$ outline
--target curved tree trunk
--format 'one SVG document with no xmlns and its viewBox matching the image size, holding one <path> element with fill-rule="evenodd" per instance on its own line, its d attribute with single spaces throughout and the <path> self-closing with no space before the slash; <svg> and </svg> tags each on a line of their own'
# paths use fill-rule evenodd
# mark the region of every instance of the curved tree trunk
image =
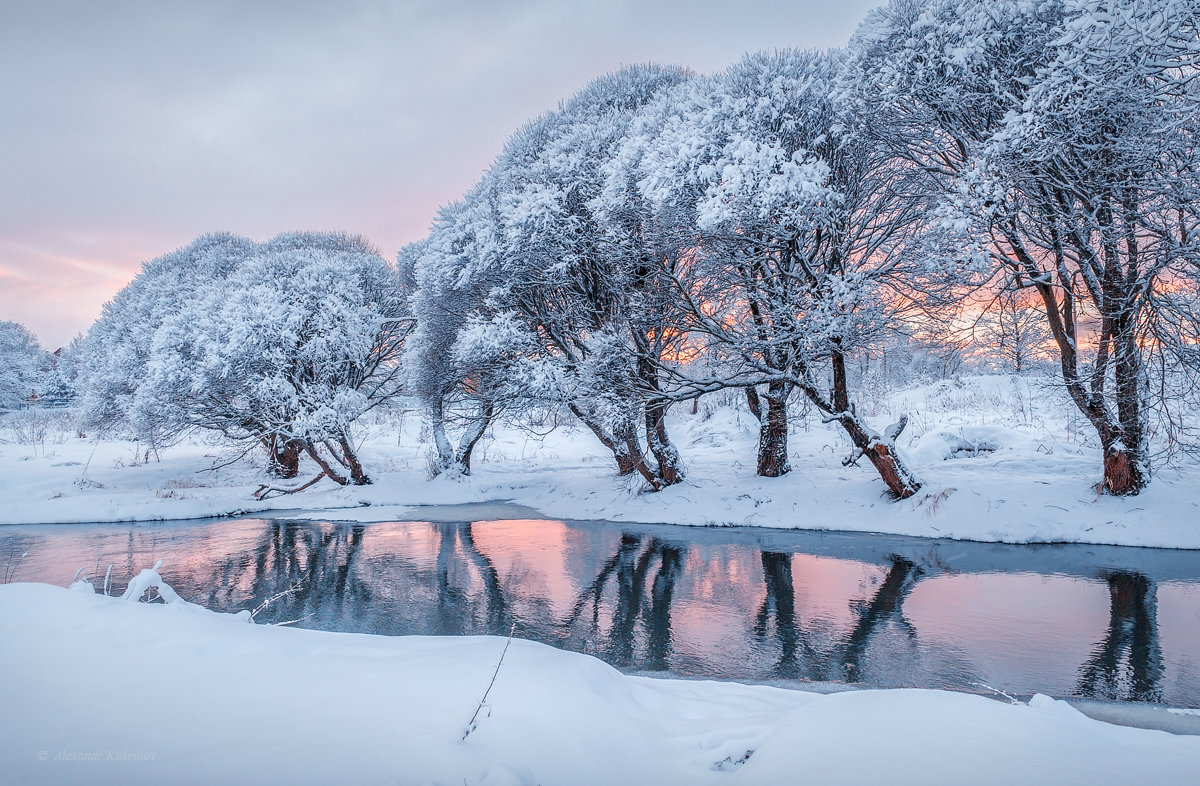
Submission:
<svg viewBox="0 0 1200 786">
<path fill-rule="evenodd" d="M 612 433 L 575 403 L 569 403 L 569 409 L 597 438 L 602 444 L 612 452 L 617 466 L 619 476 L 628 476 L 637 470 L 656 491 L 662 486 L 656 474 L 647 465 L 639 447 L 637 433 L 632 424 L 628 424 L 618 433 Z"/>
<path fill-rule="evenodd" d="M 474 449 L 490 424 L 495 412 L 495 403 L 489 400 L 480 400 L 477 411 L 460 438 L 458 448 L 454 449 L 447 436 L 442 398 L 438 397 L 430 399 L 427 403 L 431 429 L 436 449 L 436 462 L 433 475 L 454 471 L 462 475 L 470 475 L 471 461 Z"/>
<path fill-rule="evenodd" d="M 663 487 L 680 483 L 684 478 L 680 454 L 668 436 L 665 421 L 667 402 L 660 394 L 661 388 L 657 366 L 644 353 L 639 355 L 637 367 L 641 385 L 646 398 L 644 409 L 644 416 L 647 444 L 657 463 L 657 475 Z"/>
<path fill-rule="evenodd" d="M 480 401 L 479 408 L 475 417 L 460 439 L 459 447 L 455 454 L 455 461 L 460 472 L 464 475 L 470 475 L 472 454 L 475 447 L 486 431 L 495 413 L 494 403 L 489 400 Z"/>
<path fill-rule="evenodd" d="M 339 444 L 345 464 L 349 468 L 351 481 L 355 485 L 368 485 L 372 483 L 371 479 L 366 475 L 358 458 L 349 440 L 344 434 L 339 437 Z"/>
<path fill-rule="evenodd" d="M 922 484 L 912 472 L 896 450 L 895 441 L 906 425 L 908 420 L 906 415 L 887 429 L 883 436 L 876 434 L 858 417 L 850 403 L 849 398 L 844 356 L 836 351 L 831 358 L 833 373 L 832 401 L 826 398 L 806 377 L 799 383 L 802 390 L 817 408 L 830 414 L 826 421 L 837 420 L 850 438 L 856 452 L 845 464 L 855 463 L 861 456 L 867 456 L 895 499 L 906 499 L 922 488 Z"/>
</svg>

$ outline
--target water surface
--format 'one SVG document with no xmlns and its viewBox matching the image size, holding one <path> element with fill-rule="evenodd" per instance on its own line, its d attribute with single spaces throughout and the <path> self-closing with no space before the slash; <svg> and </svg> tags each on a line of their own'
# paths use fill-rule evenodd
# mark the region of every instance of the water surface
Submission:
<svg viewBox="0 0 1200 786">
<path fill-rule="evenodd" d="M 111 563 L 110 593 L 119 595 L 132 575 L 162 559 L 162 576 L 185 598 L 222 612 L 263 607 L 255 621 L 284 622 L 315 629 L 386 634 L 507 634 L 515 625 L 516 635 L 596 656 L 624 670 L 743 680 L 848 682 L 890 687 L 926 687 L 1102 698 L 1200 707 L 1200 552 L 1073 545 L 1016 546 L 843 533 L 584 523 L 529 519 L 359 524 L 245 519 L 194 522 L 0 527 L 0 562 L 27 551 L 15 564 L 15 580 L 68 584 L 79 567 L 100 587 Z"/>
</svg>

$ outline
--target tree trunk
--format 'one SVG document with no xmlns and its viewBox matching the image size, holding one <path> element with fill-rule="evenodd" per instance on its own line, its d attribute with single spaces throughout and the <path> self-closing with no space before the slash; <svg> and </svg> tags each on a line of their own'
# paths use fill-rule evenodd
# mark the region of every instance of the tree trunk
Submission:
<svg viewBox="0 0 1200 786">
<path fill-rule="evenodd" d="M 305 439 L 302 444 L 305 451 L 314 462 L 318 464 L 323 471 L 324 475 L 339 485 L 345 486 L 349 484 L 350 480 L 338 473 L 320 454 L 317 448 L 310 439 Z"/>
<path fill-rule="evenodd" d="M 898 499 L 909 498 L 923 486 L 895 450 L 895 441 L 907 422 L 907 416 L 902 417 L 898 423 L 892 425 L 883 436 L 875 435 L 858 416 L 850 405 L 844 355 L 835 351 L 831 358 L 833 377 L 832 400 L 827 400 L 822 393 L 810 384 L 802 384 L 801 389 L 817 408 L 830 414 L 829 420 L 837 420 L 846 432 L 857 452 L 855 457 L 844 462 L 850 464 L 861 455 L 865 455 L 871 462 L 893 496 Z"/>
<path fill-rule="evenodd" d="M 494 403 L 488 400 L 480 401 L 479 409 L 474 420 L 461 437 L 458 450 L 455 455 L 455 460 L 460 471 L 464 475 L 470 475 L 471 461 L 474 448 L 485 433 L 495 412 Z"/>
<path fill-rule="evenodd" d="M 371 479 L 365 474 L 363 469 L 349 440 L 344 434 L 339 437 L 339 442 L 344 460 L 350 471 L 351 482 L 355 485 L 368 485 L 372 483 Z"/>
<path fill-rule="evenodd" d="M 274 434 L 262 441 L 268 453 L 268 468 L 271 474 L 284 479 L 297 478 L 299 471 L 299 460 L 303 448 L 300 442 L 278 434 Z"/>
<path fill-rule="evenodd" d="M 679 452 L 669 438 L 665 424 L 666 404 L 660 399 L 647 403 L 645 413 L 648 447 L 658 463 L 658 474 L 664 486 L 677 484 L 684 479 Z"/>
<path fill-rule="evenodd" d="M 446 434 L 445 419 L 442 399 L 438 397 L 429 401 L 429 411 L 431 430 L 434 439 L 437 456 L 434 475 L 453 470 L 462 475 L 470 475 L 470 466 L 474 448 L 485 432 L 495 413 L 494 401 L 480 400 L 477 413 L 462 434 L 457 451 L 451 444 Z"/>
<path fill-rule="evenodd" d="M 1102 444 L 1104 451 L 1103 464 L 1104 470 L 1103 489 L 1114 495 L 1137 495 L 1147 484 L 1147 477 L 1142 465 L 1145 449 L 1144 425 L 1142 421 L 1142 404 L 1138 390 L 1141 374 L 1140 357 L 1134 336 L 1134 327 L 1125 315 L 1114 321 L 1114 373 L 1118 421 L 1120 425 L 1118 438 Z"/>
<path fill-rule="evenodd" d="M 758 407 L 760 424 L 757 461 L 757 474 L 766 477 L 778 477 L 790 472 L 788 453 L 787 384 L 782 382 L 773 382 L 769 384 L 766 396 L 766 409 L 764 414 L 760 403 Z M 758 397 L 750 398 L 751 389 L 747 388 L 748 401 L 753 403 Z"/>
<path fill-rule="evenodd" d="M 639 356 L 637 367 L 641 383 L 646 395 L 644 411 L 647 444 L 657 463 L 657 475 L 664 487 L 676 484 L 683 480 L 680 454 L 668 436 L 665 421 L 667 402 L 658 394 L 661 389 L 657 365 L 643 354 Z"/>
<path fill-rule="evenodd" d="M 1145 453 L 1145 429 L 1142 420 L 1143 403 L 1138 391 L 1141 375 L 1141 358 L 1137 343 L 1136 294 L 1130 292 L 1114 261 L 1106 265 L 1101 297 L 1092 296 L 1093 303 L 1102 303 L 1112 307 L 1100 307 L 1103 316 L 1100 340 L 1089 383 L 1081 376 L 1076 298 L 1069 281 L 1060 273 L 1057 283 L 1042 274 L 1037 262 L 1021 249 L 1014 230 L 1007 229 L 1019 265 L 1018 270 L 1028 273 L 1041 300 L 1049 329 L 1057 347 L 1063 380 L 1071 399 L 1096 430 L 1103 450 L 1103 479 L 1098 488 L 1119 496 L 1138 494 L 1149 483 L 1149 477 L 1143 464 Z M 1115 423 L 1106 402 L 1105 383 L 1110 350 L 1114 357 L 1117 419 Z"/>
<path fill-rule="evenodd" d="M 436 475 L 451 468 L 454 462 L 454 451 L 446 435 L 445 428 L 443 401 L 441 396 L 437 395 L 428 401 L 428 412 L 432 435 L 434 439 L 436 454 Z"/>
<path fill-rule="evenodd" d="M 646 465 L 638 444 L 637 433 L 630 423 L 626 428 L 621 429 L 622 433 L 611 433 L 576 404 L 570 403 L 569 409 L 597 438 L 602 444 L 612 452 L 617 466 L 619 476 L 627 476 L 637 471 L 657 490 L 659 483 L 655 475 Z"/>
<path fill-rule="evenodd" d="M 921 488 L 921 484 L 896 452 L 894 444 L 894 436 L 890 438 L 883 438 L 868 431 L 864 423 L 855 415 L 844 410 L 837 418 L 847 433 L 856 449 L 868 458 L 894 497 L 898 499 L 909 498 Z M 907 421 L 906 417 L 892 429 L 897 435 Z"/>
<path fill-rule="evenodd" d="M 745 393 L 748 407 L 751 413 L 756 420 L 761 422 L 762 418 L 761 401 L 756 389 L 752 386 L 745 389 Z"/>
</svg>

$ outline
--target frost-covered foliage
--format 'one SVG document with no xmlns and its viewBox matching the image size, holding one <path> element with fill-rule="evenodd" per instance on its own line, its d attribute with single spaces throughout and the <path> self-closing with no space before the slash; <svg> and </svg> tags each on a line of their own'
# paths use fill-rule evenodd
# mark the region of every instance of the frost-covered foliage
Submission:
<svg viewBox="0 0 1200 786">
<path fill-rule="evenodd" d="M 40 392 L 45 373 L 53 364 L 53 357 L 41 348 L 35 336 L 21 324 L 9 321 L 0 321 L 0 410 L 21 408 L 28 405 Z"/>
<path fill-rule="evenodd" d="M 204 236 L 183 249 L 153 261 L 109 304 L 86 338 L 82 404 L 85 422 L 99 427 L 126 425 L 153 446 L 168 442 L 193 429 L 212 430 L 239 442 L 260 443 L 271 452 L 274 468 L 285 477 L 295 476 L 301 451 L 319 464 L 325 476 L 347 483 L 335 465 L 345 466 L 354 482 L 369 483 L 352 448 L 350 426 L 357 417 L 399 393 L 398 355 L 408 328 L 404 299 L 395 271 L 363 239 L 339 234 L 283 234 L 261 245 L 230 235 Z"/>
</svg>

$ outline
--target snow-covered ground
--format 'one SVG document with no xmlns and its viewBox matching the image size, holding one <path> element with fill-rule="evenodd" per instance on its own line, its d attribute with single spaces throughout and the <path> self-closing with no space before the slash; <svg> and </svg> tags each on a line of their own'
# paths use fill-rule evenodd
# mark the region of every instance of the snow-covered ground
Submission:
<svg viewBox="0 0 1200 786">
<path fill-rule="evenodd" d="M 590 657 L 523 641 L 489 637 L 392 637 L 330 633 L 251 624 L 241 615 L 216 614 L 184 602 L 150 605 L 39 584 L 0 585 L 0 700 L 0 779 L 8 783 L 442 783 L 446 784 L 961 783 L 1193 783 L 1200 756 L 1200 737 L 1111 725 L 1090 719 L 1063 702 L 1037 695 L 1026 704 L 933 690 L 854 691 L 824 695 L 762 686 L 628 677 Z M 464 735 L 486 691 L 486 701 L 466 739 Z"/>
<path fill-rule="evenodd" d="M 905 412 L 912 420 L 899 441 L 926 487 L 912 499 L 897 503 L 884 499 L 884 487 L 870 466 L 842 467 L 850 446 L 837 427 L 812 416 L 797 424 L 790 438 L 793 471 L 783 478 L 767 479 L 753 474 L 757 425 L 744 407 L 702 400 L 697 414 L 682 404 L 670 416 L 671 431 L 687 463 L 688 481 L 658 493 L 643 493 L 637 479 L 615 477 L 611 458 L 586 429 L 567 423 L 539 435 L 504 424 L 495 425 L 477 449 L 471 478 L 429 478 L 427 438 L 423 440 L 421 417 L 414 413 L 364 426 L 362 456 L 374 485 L 340 489 L 326 481 L 301 494 L 256 502 L 251 494 L 266 478 L 258 452 L 222 467 L 234 456 L 226 448 L 195 441 L 149 455 L 139 443 L 97 441 L 52 428 L 42 444 L 0 444 L 0 484 L 6 503 L 0 513 L 0 523 L 45 523 L 192 518 L 269 510 L 307 509 L 327 518 L 372 521 L 410 518 L 409 506 L 508 500 L 560 518 L 863 531 L 1004 542 L 1074 542 L 1200 549 L 1199 466 L 1193 461 L 1158 469 L 1150 488 L 1136 498 L 1118 499 L 1095 492 L 1101 461 L 1087 424 L 1049 381 L 1003 376 L 978 376 L 940 382 L 862 401 L 860 411 L 880 430 Z"/>
</svg>

